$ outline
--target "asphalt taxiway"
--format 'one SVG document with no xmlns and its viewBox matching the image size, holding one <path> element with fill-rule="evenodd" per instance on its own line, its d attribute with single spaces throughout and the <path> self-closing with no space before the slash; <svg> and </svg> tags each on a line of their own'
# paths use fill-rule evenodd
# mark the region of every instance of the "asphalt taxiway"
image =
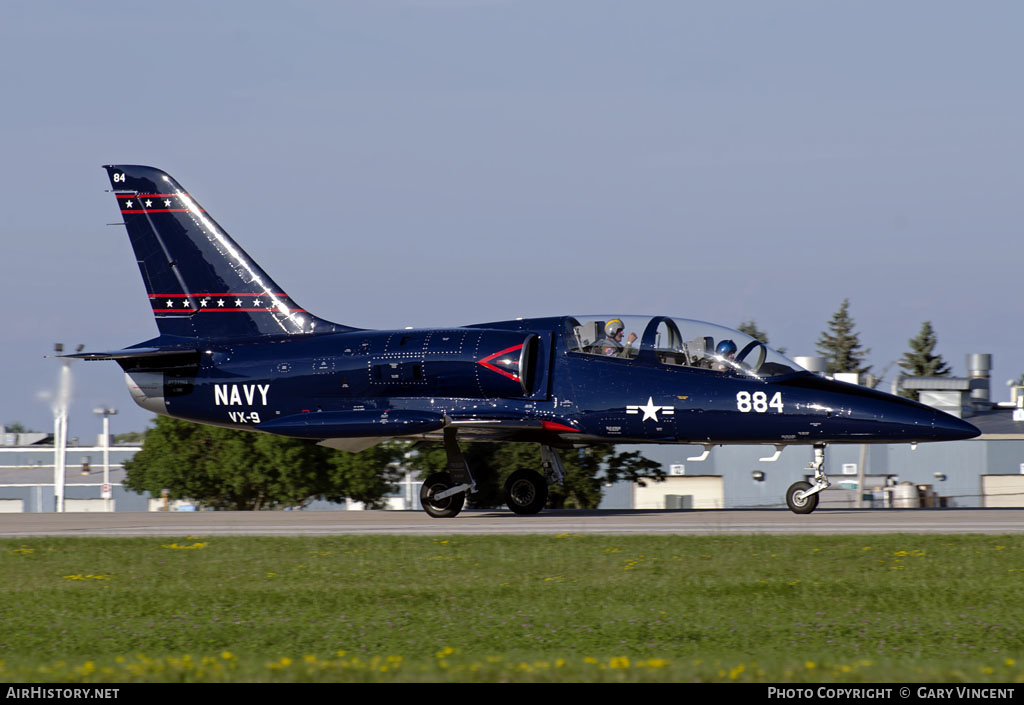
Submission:
<svg viewBox="0 0 1024 705">
<path fill-rule="evenodd" d="M 810 515 L 798 515 L 782 510 L 578 510 L 546 511 L 534 516 L 519 516 L 507 511 L 467 510 L 453 519 L 433 519 L 418 511 L 319 511 L 96 513 L 34 513 L 0 514 L 0 537 L 63 536 L 157 536 L 268 535 L 295 536 L 388 534 L 401 535 L 504 534 L 677 534 L 682 535 L 799 534 L 835 535 L 900 533 L 917 534 L 1005 534 L 1024 533 L 1024 509 L 907 509 L 863 510 L 821 509 Z"/>
</svg>

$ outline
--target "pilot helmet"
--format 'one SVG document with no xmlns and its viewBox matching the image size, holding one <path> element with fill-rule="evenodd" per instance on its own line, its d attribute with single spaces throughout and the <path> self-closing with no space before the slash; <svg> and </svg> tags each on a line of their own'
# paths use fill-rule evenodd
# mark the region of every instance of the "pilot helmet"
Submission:
<svg viewBox="0 0 1024 705">
<path fill-rule="evenodd" d="M 624 323 L 619 319 L 613 319 L 608 321 L 605 327 L 605 332 L 608 337 L 613 337 L 619 333 L 624 329 Z"/>
<path fill-rule="evenodd" d="M 735 354 L 737 350 L 736 344 L 731 340 L 723 340 L 716 346 L 716 354 L 725 357 Z"/>
</svg>

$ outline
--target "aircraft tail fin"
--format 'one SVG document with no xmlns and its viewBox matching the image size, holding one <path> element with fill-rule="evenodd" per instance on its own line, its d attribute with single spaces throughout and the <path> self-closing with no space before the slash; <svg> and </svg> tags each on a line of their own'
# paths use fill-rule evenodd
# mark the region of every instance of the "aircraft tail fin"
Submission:
<svg viewBox="0 0 1024 705">
<path fill-rule="evenodd" d="M 250 258 L 177 181 L 161 170 L 146 166 L 130 165 L 106 165 L 106 170 L 136 257 L 160 334 L 188 338 L 222 338 L 304 334 L 350 329 L 316 317 L 300 307 Z"/>
</svg>

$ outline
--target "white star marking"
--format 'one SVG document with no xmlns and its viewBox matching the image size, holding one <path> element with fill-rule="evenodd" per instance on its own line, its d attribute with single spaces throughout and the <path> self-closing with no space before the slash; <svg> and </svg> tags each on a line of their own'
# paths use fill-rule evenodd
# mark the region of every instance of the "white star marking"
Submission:
<svg viewBox="0 0 1024 705">
<path fill-rule="evenodd" d="M 130 208 L 129 209 L 133 207 L 133 204 L 131 200 L 127 200 L 129 201 L 126 201 L 126 208 Z"/>
<path fill-rule="evenodd" d="M 653 398 L 649 397 L 648 401 L 646 406 L 638 406 L 639 410 L 643 412 L 643 422 L 649 418 L 657 422 L 658 418 L 657 414 L 661 407 L 653 404 Z"/>
<path fill-rule="evenodd" d="M 152 203 L 152 201 L 147 199 L 145 202 L 145 207 L 151 207 Z"/>
<path fill-rule="evenodd" d="M 171 201 L 166 199 L 165 198 L 164 203 L 165 208 L 169 208 L 171 204 Z"/>
<path fill-rule="evenodd" d="M 225 302 L 224 301 L 223 299 L 220 299 L 217 301 L 218 307 L 223 307 Z"/>
<path fill-rule="evenodd" d="M 237 307 L 241 307 L 242 303 L 240 299 L 236 299 L 235 302 L 235 306 Z"/>
<path fill-rule="evenodd" d="M 202 307 L 206 307 L 207 305 L 208 299 L 205 298 L 200 300 L 200 306 Z"/>
<path fill-rule="evenodd" d="M 261 302 L 258 298 L 255 298 L 253 302 L 253 305 L 259 307 Z"/>
<path fill-rule="evenodd" d="M 173 300 L 168 300 L 166 301 L 166 305 L 168 308 L 172 308 L 173 306 Z"/>
<path fill-rule="evenodd" d="M 656 422 L 660 422 L 658 415 L 659 411 L 665 415 L 674 415 L 674 406 L 661 406 L 653 404 L 653 397 L 649 397 L 648 401 L 646 405 L 632 405 L 626 407 L 626 414 L 636 414 L 643 412 L 643 421 L 650 419 Z"/>
</svg>

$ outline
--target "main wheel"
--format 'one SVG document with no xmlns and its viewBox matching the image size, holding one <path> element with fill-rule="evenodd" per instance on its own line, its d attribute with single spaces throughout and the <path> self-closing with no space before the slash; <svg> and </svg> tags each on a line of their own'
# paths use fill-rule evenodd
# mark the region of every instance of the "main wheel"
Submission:
<svg viewBox="0 0 1024 705">
<path fill-rule="evenodd" d="M 528 470 L 517 470 L 511 474 L 505 484 L 505 491 L 507 506 L 516 514 L 527 515 L 539 513 L 546 503 L 548 496 L 548 488 L 545 478 L 536 472 Z"/>
<path fill-rule="evenodd" d="M 818 494 L 811 495 L 807 497 L 797 498 L 798 493 L 807 491 L 811 489 L 812 485 L 804 480 L 791 484 L 786 495 L 786 501 L 789 508 L 792 512 L 799 514 L 808 514 L 814 511 L 818 504 L 819 498 Z"/>
<path fill-rule="evenodd" d="M 434 473 L 427 477 L 420 489 L 420 502 L 425 512 L 430 516 L 436 518 L 449 518 L 457 516 L 464 506 L 465 498 L 465 491 L 439 500 L 434 500 L 433 496 L 454 486 L 453 479 L 449 473 Z"/>
</svg>

